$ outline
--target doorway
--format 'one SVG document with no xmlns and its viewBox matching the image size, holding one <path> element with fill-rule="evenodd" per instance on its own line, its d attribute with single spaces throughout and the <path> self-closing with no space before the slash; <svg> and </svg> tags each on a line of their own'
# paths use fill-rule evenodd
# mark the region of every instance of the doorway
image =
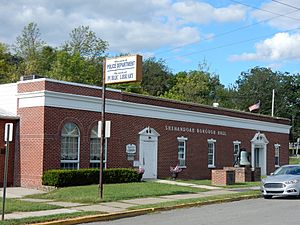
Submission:
<svg viewBox="0 0 300 225">
<path fill-rule="evenodd" d="M 140 135 L 139 148 L 139 156 L 140 166 L 142 166 L 145 170 L 144 174 L 143 175 L 143 179 L 156 179 L 157 177 L 157 161 L 158 143 L 158 139 L 159 135 L 153 128 L 147 127 L 146 128 L 142 130 L 139 134 Z"/>
<path fill-rule="evenodd" d="M 264 134 L 257 132 L 254 137 L 251 141 L 251 165 L 253 169 L 258 168 L 262 169 L 261 170 L 261 175 L 263 176 L 267 175 L 267 145 L 269 142 Z"/>
</svg>

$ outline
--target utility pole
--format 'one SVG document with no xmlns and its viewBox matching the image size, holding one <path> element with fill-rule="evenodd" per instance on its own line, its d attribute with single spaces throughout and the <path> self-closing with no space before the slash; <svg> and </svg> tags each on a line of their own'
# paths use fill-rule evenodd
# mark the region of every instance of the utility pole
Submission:
<svg viewBox="0 0 300 225">
<path fill-rule="evenodd" d="M 275 102 L 274 104 L 275 98 L 275 89 L 273 89 L 272 92 L 272 111 L 271 116 L 274 117 L 274 106 Z"/>
<path fill-rule="evenodd" d="M 101 200 L 103 197 L 103 163 L 105 144 L 105 140 L 104 142 L 105 136 L 105 97 L 106 99 L 105 92 L 106 87 L 105 80 L 105 67 L 106 65 L 105 60 L 104 58 L 103 62 L 102 89 L 102 105 L 101 124 L 101 128 L 100 151 L 100 159 L 99 178 L 99 196 Z"/>
</svg>

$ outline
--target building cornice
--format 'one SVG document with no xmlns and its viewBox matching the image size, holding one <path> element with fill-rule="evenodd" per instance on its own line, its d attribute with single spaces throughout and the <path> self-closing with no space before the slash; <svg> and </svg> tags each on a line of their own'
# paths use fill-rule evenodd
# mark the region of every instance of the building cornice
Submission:
<svg viewBox="0 0 300 225">
<path fill-rule="evenodd" d="M 106 99 L 106 112 L 108 113 L 157 119 L 178 121 L 185 122 L 218 126 L 237 128 L 249 129 L 257 131 L 264 131 L 289 134 L 290 126 L 285 124 L 269 122 L 258 120 L 241 118 L 224 115 L 213 114 L 166 107 L 143 104 L 111 99 Z M 36 92 L 19 93 L 17 96 L 19 101 L 19 108 L 36 107 L 40 106 L 43 107 L 52 107 L 73 109 L 97 112 L 102 112 L 102 103 L 101 98 L 89 96 L 71 94 L 67 93 L 48 91 L 38 91 Z"/>
</svg>

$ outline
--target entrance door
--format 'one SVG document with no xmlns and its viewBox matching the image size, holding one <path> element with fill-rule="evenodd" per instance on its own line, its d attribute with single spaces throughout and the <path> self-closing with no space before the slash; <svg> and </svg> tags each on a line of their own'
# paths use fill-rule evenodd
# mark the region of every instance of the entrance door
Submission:
<svg viewBox="0 0 300 225">
<path fill-rule="evenodd" d="M 261 148 L 255 148 L 254 151 L 254 166 L 255 168 L 260 167 L 260 168 L 262 167 L 262 163 L 260 162 L 264 161 L 260 158 L 262 158 L 260 154 L 261 151 L 263 151 L 259 149 Z"/>
<path fill-rule="evenodd" d="M 251 163 L 252 169 L 254 169 L 260 167 L 261 171 L 261 175 L 267 175 L 267 144 L 269 143 L 265 135 L 259 132 L 257 132 L 254 137 L 251 141 L 252 145 L 251 146 Z"/>
<path fill-rule="evenodd" d="M 157 178 L 157 161 L 156 142 L 154 141 L 148 141 L 142 140 L 141 143 L 142 158 L 143 162 L 143 166 L 145 170 L 143 177 L 144 178 L 153 179 Z"/>
<path fill-rule="evenodd" d="M 153 128 L 147 127 L 139 133 L 140 135 L 140 143 L 139 150 L 140 154 L 139 155 L 140 166 L 142 166 L 145 170 L 144 174 L 143 175 L 143 179 L 156 179 L 157 177 L 157 158 L 158 138 L 159 135 Z"/>
</svg>

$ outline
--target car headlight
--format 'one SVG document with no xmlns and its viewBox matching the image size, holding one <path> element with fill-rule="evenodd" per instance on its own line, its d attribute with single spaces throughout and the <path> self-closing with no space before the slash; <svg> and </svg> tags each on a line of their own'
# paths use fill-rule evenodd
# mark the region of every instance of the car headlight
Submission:
<svg viewBox="0 0 300 225">
<path fill-rule="evenodd" d="M 283 183 L 287 184 L 294 184 L 299 183 L 299 179 L 293 179 L 295 180 L 290 180 Z"/>
</svg>

